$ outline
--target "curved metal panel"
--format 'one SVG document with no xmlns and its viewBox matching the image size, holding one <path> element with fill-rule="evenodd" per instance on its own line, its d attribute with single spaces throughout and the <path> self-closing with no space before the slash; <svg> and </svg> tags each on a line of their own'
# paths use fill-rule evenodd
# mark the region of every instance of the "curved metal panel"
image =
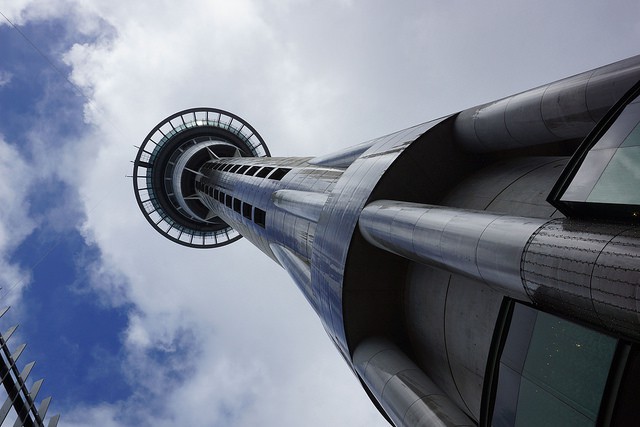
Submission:
<svg viewBox="0 0 640 427">
<path fill-rule="evenodd" d="M 550 130 L 547 123 L 543 120 L 543 109 L 542 102 L 535 102 L 538 98 L 542 101 L 548 90 L 548 87 L 540 87 L 514 96 L 510 98 L 505 113 L 505 125 L 513 139 L 523 146 L 543 143 L 548 141 L 552 141 L 557 138 Z"/>
<path fill-rule="evenodd" d="M 471 426 L 475 425 L 403 352 L 392 343 L 383 338 L 376 337 L 368 339 L 359 344 L 354 351 L 353 362 L 355 368 L 362 379 L 391 418 L 396 426 L 414 426 L 418 425 L 433 426 Z"/>
<path fill-rule="evenodd" d="M 290 190 L 277 190 L 272 195 L 272 200 L 275 206 L 281 209 L 285 210 L 293 215 L 306 219 L 310 221 L 317 222 L 324 206 L 328 198 L 328 194 L 324 193 L 317 193 L 308 191 Z"/>
<path fill-rule="evenodd" d="M 346 168 L 352 164 L 358 157 L 376 143 L 376 140 L 371 140 L 336 152 L 321 156 L 316 157 L 310 160 L 308 164 L 319 166 L 341 168 Z"/>
<path fill-rule="evenodd" d="M 640 339 L 640 267 L 640 235 L 639 228 L 613 224 L 598 224 L 568 220 L 554 220 L 539 229 L 532 237 L 525 248 L 522 260 L 522 279 L 533 302 L 550 311 L 571 318 L 575 318 L 634 340 Z"/>
<path fill-rule="evenodd" d="M 563 139 L 579 138 L 583 137 L 595 126 L 596 122 L 590 114 L 586 101 L 586 89 L 593 72 L 588 72 L 548 85 L 541 100 L 541 121 L 551 132 L 550 137 L 545 140 L 550 141 L 558 138 Z"/>
<path fill-rule="evenodd" d="M 465 275 L 482 281 L 498 288 L 503 292 L 516 298 L 527 300 L 526 292 L 520 280 L 520 259 L 525 245 L 532 234 L 548 220 L 506 216 L 492 213 L 470 211 L 396 201 L 383 200 L 370 203 L 361 213 L 359 225 L 361 233 L 369 243 L 412 260 L 444 268 L 451 272 Z M 380 224 L 391 225 L 380 230 Z"/>
<path fill-rule="evenodd" d="M 362 155 L 350 165 L 332 190 L 325 205 L 317 225 L 312 254 L 312 284 L 318 297 L 321 312 L 320 316 L 327 331 L 337 344 L 344 356 L 350 359 L 350 353 L 347 341 L 343 316 L 343 283 L 347 256 L 360 213 L 374 188 L 389 166 L 415 139 L 443 121 L 445 118 L 406 129 L 379 139 Z"/>
<path fill-rule="evenodd" d="M 591 284 L 591 294 L 596 312 L 602 323 L 609 324 L 616 330 L 624 330 L 629 333 L 637 336 L 640 322 L 640 284 L 637 280 L 640 269 L 640 247 L 638 243 L 640 239 L 640 230 L 636 228 L 624 232 L 612 239 L 603 249 L 599 255 L 593 272 Z"/>
<path fill-rule="evenodd" d="M 458 114 L 455 124 L 455 141 L 471 152 L 488 152 L 505 150 L 566 140 L 584 138 L 620 97 L 640 79 L 640 55 L 583 73 L 509 97 L 465 110 Z"/>
<path fill-rule="evenodd" d="M 317 301 L 311 286 L 311 276 L 309 264 L 286 248 L 277 244 L 271 244 L 270 247 L 273 253 L 283 268 L 287 271 L 312 307 L 317 311 Z"/>
</svg>

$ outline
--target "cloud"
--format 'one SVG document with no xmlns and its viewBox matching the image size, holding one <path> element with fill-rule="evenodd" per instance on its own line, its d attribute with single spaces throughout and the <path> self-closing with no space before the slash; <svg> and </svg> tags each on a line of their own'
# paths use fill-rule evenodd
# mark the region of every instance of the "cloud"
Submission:
<svg viewBox="0 0 640 427">
<path fill-rule="evenodd" d="M 29 215 L 30 206 L 27 197 L 29 187 L 32 182 L 29 165 L 24 159 L 16 147 L 5 141 L 0 135 L 0 191 L 0 241 L 0 288 L 2 288 L 3 303 L 7 305 L 14 304 L 19 297 L 21 288 L 29 284 L 30 280 L 30 274 L 27 266 L 23 266 L 11 261 L 11 254 L 35 228 L 36 223 Z"/>
<path fill-rule="evenodd" d="M 0 88 L 4 87 L 10 83 L 13 77 L 13 74 L 7 71 L 0 70 Z"/>
</svg>

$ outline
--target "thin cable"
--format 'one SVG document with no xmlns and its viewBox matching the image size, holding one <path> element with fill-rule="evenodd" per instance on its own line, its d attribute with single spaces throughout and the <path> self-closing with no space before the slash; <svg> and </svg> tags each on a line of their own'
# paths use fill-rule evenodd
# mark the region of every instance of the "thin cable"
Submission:
<svg viewBox="0 0 640 427">
<path fill-rule="evenodd" d="M 1 11 L 0 14 L 4 19 L 45 61 L 58 75 L 72 87 L 74 92 L 85 100 L 89 106 L 93 105 L 98 110 L 100 109 L 84 92 L 81 88 L 72 81 L 69 78 L 44 52 Z M 61 244 L 62 236 L 59 236 L 51 247 L 32 264 L 27 270 L 32 275 L 34 270 L 45 259 Z M 0 287 L 0 290 L 4 290 L 2 298 L 6 298 L 15 288 L 24 283 L 26 279 L 24 278 L 17 281 L 5 290 Z M 95 205 L 87 210 L 87 214 L 93 212 L 106 198 L 112 194 L 113 188 L 105 196 L 96 202 Z M 119 128 L 114 125 L 108 120 L 104 121 L 115 130 L 119 134 L 124 137 Z"/>
<path fill-rule="evenodd" d="M 62 70 L 56 66 L 54 62 L 33 42 L 32 42 L 30 38 L 17 27 L 5 14 L 0 11 L 0 15 L 7 21 L 12 28 L 16 30 L 25 41 L 48 63 L 50 67 L 54 70 L 69 84 L 70 84 L 76 93 L 78 95 L 82 97 L 90 103 L 91 101 L 81 88 L 72 82 Z"/>
</svg>

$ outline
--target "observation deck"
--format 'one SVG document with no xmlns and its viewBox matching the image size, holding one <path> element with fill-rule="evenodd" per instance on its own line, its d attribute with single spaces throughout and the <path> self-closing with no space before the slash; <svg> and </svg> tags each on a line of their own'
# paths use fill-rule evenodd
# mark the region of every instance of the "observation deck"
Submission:
<svg viewBox="0 0 640 427">
<path fill-rule="evenodd" d="M 202 203 L 196 191 L 196 176 L 201 175 L 200 169 L 206 162 L 226 157 L 268 157 L 270 153 L 263 139 L 254 128 L 241 118 L 223 110 L 203 107 L 184 110 L 169 116 L 161 122 L 147 135 L 139 149 L 134 162 L 133 183 L 137 203 L 148 222 L 160 233 L 167 238 L 182 245 L 195 248 L 209 248 L 222 246 L 240 239 L 241 235 Z"/>
</svg>

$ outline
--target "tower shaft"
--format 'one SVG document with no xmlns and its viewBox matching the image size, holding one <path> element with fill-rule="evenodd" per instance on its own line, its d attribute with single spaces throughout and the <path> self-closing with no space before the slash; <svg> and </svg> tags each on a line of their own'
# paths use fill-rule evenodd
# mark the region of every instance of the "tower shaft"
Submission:
<svg viewBox="0 0 640 427">
<path fill-rule="evenodd" d="M 623 424 L 640 417 L 640 408 L 624 396 L 639 392 L 640 346 L 640 196 L 640 60 L 638 56 L 419 125 L 323 157 L 273 158 L 258 133 L 241 118 L 217 109 L 191 109 L 169 117 L 147 136 L 134 163 L 134 186 L 141 211 L 157 231 L 179 244 L 201 248 L 223 246 L 243 236 L 286 269 L 320 318 L 327 333 L 384 416 L 395 425 L 514 425 L 524 420 L 534 425 L 569 424 Z"/>
</svg>

